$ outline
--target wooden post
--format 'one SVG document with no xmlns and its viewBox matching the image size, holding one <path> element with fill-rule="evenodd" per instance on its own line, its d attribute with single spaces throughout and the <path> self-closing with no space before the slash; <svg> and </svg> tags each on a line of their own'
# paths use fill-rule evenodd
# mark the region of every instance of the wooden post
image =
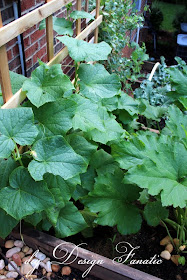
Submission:
<svg viewBox="0 0 187 280">
<path fill-rule="evenodd" d="M 89 12 L 89 0 L 85 0 L 85 11 L 88 12 Z M 88 36 L 86 39 L 87 43 L 88 41 Z M 87 24 L 86 25 L 87 27 Z"/>
<path fill-rule="evenodd" d="M 77 19 L 76 24 L 76 35 L 79 35 L 81 32 L 81 19 Z M 77 0 L 77 4 L 76 7 L 78 11 L 81 11 L 81 0 Z"/>
<path fill-rule="evenodd" d="M 100 8 L 100 0 L 96 0 L 96 20 L 99 16 Z M 94 35 L 94 43 L 98 43 L 98 26 L 95 30 Z"/>
<path fill-rule="evenodd" d="M 46 18 L 46 32 L 47 48 L 47 56 L 49 62 L 54 56 L 53 43 L 53 17 L 51 14 L 50 16 Z M 46 3 L 50 2 L 52 0 L 45 0 Z"/>
<path fill-rule="evenodd" d="M 0 79 L 2 92 L 3 98 L 4 103 L 5 103 L 13 96 L 11 86 L 11 84 L 9 72 L 8 59 L 7 57 L 6 46 L 4 45 L 0 47 Z M 0 13 L 0 28 L 3 27 L 2 19 L 1 15 L 1 11 Z"/>
</svg>

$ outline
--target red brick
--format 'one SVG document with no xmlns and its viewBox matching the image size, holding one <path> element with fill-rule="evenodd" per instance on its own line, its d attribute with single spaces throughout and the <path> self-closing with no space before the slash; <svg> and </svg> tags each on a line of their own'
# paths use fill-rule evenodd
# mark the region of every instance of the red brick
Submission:
<svg viewBox="0 0 187 280">
<path fill-rule="evenodd" d="M 14 69 L 20 65 L 20 60 L 19 56 L 17 57 L 11 61 L 9 63 L 9 70 L 13 71 Z"/>
<path fill-rule="evenodd" d="M 34 33 L 32 33 L 30 37 L 31 37 L 31 44 L 39 39 L 45 34 L 45 30 L 39 30 L 35 31 Z"/>
<path fill-rule="evenodd" d="M 45 55 L 47 50 L 46 49 L 45 45 L 44 47 L 37 52 L 33 57 L 33 65 L 37 62 L 38 58 L 41 59 L 41 57 Z"/>
<path fill-rule="evenodd" d="M 25 57 L 28 58 L 32 56 L 33 56 L 34 53 L 38 50 L 39 46 L 38 42 L 36 42 L 36 43 L 32 45 L 28 48 L 25 50 Z"/>
<path fill-rule="evenodd" d="M 35 24 L 34 26 L 30 28 L 24 32 L 23 33 L 23 38 L 27 37 L 29 35 L 35 31 L 37 27 L 36 26 Z"/>
<path fill-rule="evenodd" d="M 42 58 L 41 56 L 41 60 L 46 63 L 48 62 L 47 54 L 45 54 Z"/>
<path fill-rule="evenodd" d="M 18 54 L 19 56 L 19 51 L 18 44 L 16 44 L 12 49 L 13 56 L 16 57 Z"/>
<path fill-rule="evenodd" d="M 36 0 L 36 4 L 41 4 L 46 2 L 43 0 Z"/>
<path fill-rule="evenodd" d="M 40 46 L 41 47 L 45 45 L 46 43 L 46 36 L 43 37 L 39 40 Z"/>
<path fill-rule="evenodd" d="M 35 5 L 35 0 L 28 0 L 30 1 L 26 0 L 22 0 L 21 5 L 21 11 L 23 12 L 34 7 Z"/>
<path fill-rule="evenodd" d="M 8 60 L 11 60 L 12 58 L 12 52 L 11 48 L 8 52 L 7 50 L 7 54 Z"/>
<path fill-rule="evenodd" d="M 26 69 L 27 69 L 31 68 L 33 64 L 32 59 L 33 58 L 31 58 L 27 60 L 26 63 Z"/>
<path fill-rule="evenodd" d="M 30 36 L 26 36 L 28 37 L 25 37 L 23 41 L 24 41 L 24 47 L 26 48 L 31 45 L 31 41 L 30 43 L 31 39 L 30 41 Z"/>
<path fill-rule="evenodd" d="M 16 72 L 18 74 L 22 74 L 22 70 L 20 65 L 19 67 L 14 70 L 14 72 Z"/>
<path fill-rule="evenodd" d="M 17 39 L 15 38 L 13 39 L 7 43 L 7 48 L 9 48 L 16 44 L 17 43 Z"/>
</svg>

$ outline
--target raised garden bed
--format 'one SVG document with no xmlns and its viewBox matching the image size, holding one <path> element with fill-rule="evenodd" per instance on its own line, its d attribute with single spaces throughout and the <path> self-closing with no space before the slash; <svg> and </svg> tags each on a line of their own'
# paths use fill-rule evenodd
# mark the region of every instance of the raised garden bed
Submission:
<svg viewBox="0 0 187 280">
<path fill-rule="evenodd" d="M 54 237 L 44 233 L 34 230 L 26 230 L 23 234 L 23 239 L 27 245 L 35 250 L 39 249 L 41 252 L 45 253 L 48 257 L 54 258 L 54 248 L 63 243 L 63 247 L 59 247 L 62 251 L 57 250 L 55 255 L 59 257 L 63 255 L 67 252 L 72 254 L 68 262 L 72 261 L 71 266 L 84 272 L 91 266 L 89 265 L 82 265 L 78 264 L 78 260 L 97 261 L 103 260 L 103 264 L 96 264 L 91 270 L 89 274 L 99 279 L 106 280 L 158 280 L 161 278 L 158 278 L 123 264 L 113 264 L 112 260 L 92 252 L 85 249 L 79 247 L 78 251 L 73 251 L 76 245 Z M 17 239 L 21 236 L 18 232 L 13 232 L 10 236 Z"/>
</svg>

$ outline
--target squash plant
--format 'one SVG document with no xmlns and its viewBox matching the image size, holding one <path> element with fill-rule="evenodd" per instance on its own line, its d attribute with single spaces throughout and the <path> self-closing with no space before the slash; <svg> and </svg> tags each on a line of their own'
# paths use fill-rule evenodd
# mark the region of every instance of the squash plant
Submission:
<svg viewBox="0 0 187 280">
<path fill-rule="evenodd" d="M 61 70 L 61 65 L 54 65 L 50 67 L 41 62 L 39 67 L 33 71 L 31 78 L 23 82 L 22 89 L 26 94 L 28 99 L 21 107 L 13 109 L 0 109 L 0 218 L 1 222 L 0 237 L 6 237 L 21 219 L 34 226 L 47 231 L 53 226 L 57 236 L 64 237 L 72 235 L 82 231 L 84 235 L 90 235 L 93 227 L 97 225 L 116 226 L 121 234 L 131 234 L 140 231 L 143 217 L 150 226 L 156 226 L 160 223 L 171 225 L 176 231 L 182 245 L 186 244 L 187 228 L 186 212 L 187 190 L 186 170 L 187 156 L 187 116 L 180 109 L 173 105 L 165 108 L 151 106 L 145 99 L 134 99 L 121 91 L 121 85 L 119 77 L 115 74 L 109 74 L 102 64 L 87 64 L 83 62 L 106 60 L 111 50 L 110 46 L 104 42 L 92 45 L 86 42 L 65 36 L 59 38 L 68 48 L 70 56 L 75 60 L 76 70 L 75 86 Z M 151 121 L 159 121 L 163 116 L 167 117 L 166 126 L 159 135 L 141 130 L 141 125 L 138 121 L 140 115 Z M 176 216 L 176 220 L 170 218 L 169 207 L 173 209 Z M 174 86 L 177 91 L 179 86 Z"/>
</svg>

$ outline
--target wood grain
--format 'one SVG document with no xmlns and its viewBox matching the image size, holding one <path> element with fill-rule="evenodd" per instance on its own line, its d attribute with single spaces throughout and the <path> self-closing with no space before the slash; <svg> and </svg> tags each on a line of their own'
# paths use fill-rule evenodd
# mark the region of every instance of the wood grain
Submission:
<svg viewBox="0 0 187 280">
<path fill-rule="evenodd" d="M 7 57 L 6 46 L 4 45 L 0 47 L 0 79 L 1 87 L 3 98 L 4 103 L 5 103 L 13 96 L 11 86 L 10 76 L 9 72 L 8 59 Z M 1 15 L 1 11 L 0 13 L 0 31 L 3 27 L 2 19 Z"/>
</svg>

